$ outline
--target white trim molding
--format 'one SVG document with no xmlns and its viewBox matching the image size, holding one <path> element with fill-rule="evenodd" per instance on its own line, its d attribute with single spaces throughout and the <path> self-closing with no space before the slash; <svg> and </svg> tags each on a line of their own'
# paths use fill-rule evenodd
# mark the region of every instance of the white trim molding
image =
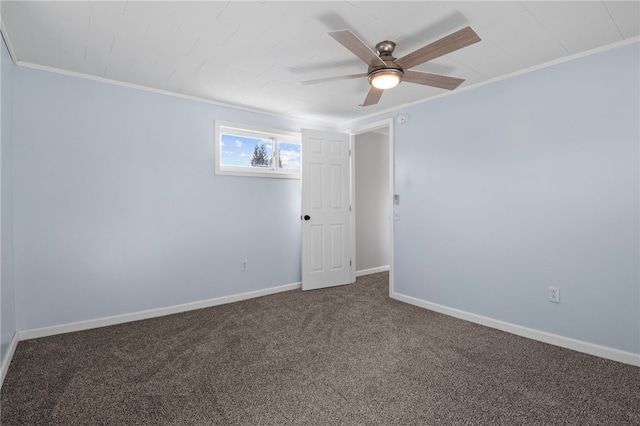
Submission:
<svg viewBox="0 0 640 426">
<path fill-rule="evenodd" d="M 2 365 L 0 367 L 0 388 L 1 388 L 7 373 L 10 364 L 16 349 L 19 340 L 19 336 L 17 332 L 14 334 L 5 357 L 2 361 Z"/>
<path fill-rule="evenodd" d="M 301 287 L 301 282 L 269 288 L 199 301 L 125 314 L 45 327 L 41 328 L 19 331 L 17 333 L 20 341 L 66 333 L 91 329 L 130 322 L 158 317 L 235 302 L 302 288 Z"/>
<path fill-rule="evenodd" d="M 13 44 L 6 29 L 2 16 L 0 16 L 0 33 L 3 39 L 14 65 L 17 65 L 17 58 L 13 46 Z"/>
<path fill-rule="evenodd" d="M 420 307 L 457 318 L 531 339 L 603 358 L 619 362 L 636 366 L 640 366 L 640 354 L 633 353 L 574 339 L 518 325 L 471 313 L 398 293 L 392 293 L 391 298 Z"/>
<path fill-rule="evenodd" d="M 386 266 L 383 266 L 372 268 L 361 270 L 355 272 L 356 277 L 359 277 L 373 274 L 381 272 L 389 271 L 390 269 L 389 265 L 384 265 Z"/>
</svg>

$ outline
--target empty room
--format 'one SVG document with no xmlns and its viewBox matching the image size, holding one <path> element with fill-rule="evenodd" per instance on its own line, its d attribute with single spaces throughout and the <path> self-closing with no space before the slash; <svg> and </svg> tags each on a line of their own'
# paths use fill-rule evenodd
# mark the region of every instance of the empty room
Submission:
<svg viewBox="0 0 640 426">
<path fill-rule="evenodd" d="M 640 418 L 640 1 L 5 1 L 0 14 L 0 425 L 639 425 Z"/>
</svg>

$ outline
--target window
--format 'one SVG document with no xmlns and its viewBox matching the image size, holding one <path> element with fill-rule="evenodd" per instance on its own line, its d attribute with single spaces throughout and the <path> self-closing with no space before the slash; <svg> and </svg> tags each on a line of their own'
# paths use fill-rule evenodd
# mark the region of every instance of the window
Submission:
<svg viewBox="0 0 640 426">
<path fill-rule="evenodd" d="M 215 168 L 216 174 L 225 175 L 251 176 L 300 179 L 301 157 L 301 137 L 299 133 L 272 130 L 236 123 L 216 121 L 215 126 Z"/>
</svg>

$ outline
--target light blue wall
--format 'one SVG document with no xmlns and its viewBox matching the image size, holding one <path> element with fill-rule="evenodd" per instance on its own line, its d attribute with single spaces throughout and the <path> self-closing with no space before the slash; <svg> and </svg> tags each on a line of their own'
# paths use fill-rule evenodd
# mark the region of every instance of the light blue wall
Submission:
<svg viewBox="0 0 640 426">
<path fill-rule="evenodd" d="M 12 197 L 13 193 L 12 168 L 12 123 L 14 66 L 3 40 L 1 43 L 0 88 L 0 182 L 1 193 L 0 202 L 0 335 L 0 366 L 6 362 L 7 353 L 16 330 L 16 319 L 14 297 L 13 262 L 13 206 Z"/>
<path fill-rule="evenodd" d="M 636 353 L 640 353 L 639 225 L 639 130 L 638 44 L 633 44 L 407 108 L 409 123 L 395 126 L 395 191 L 401 195 L 401 220 L 395 223 L 395 288 L 398 293 L 535 329 Z M 250 291 L 300 281 L 299 181 L 213 176 L 213 120 L 237 121 L 294 131 L 307 124 L 90 81 L 16 67 L 13 146 L 16 309 L 18 330 L 97 318 Z M 547 287 L 560 287 L 562 304 L 547 302 Z M 249 259 L 250 272 L 240 273 L 239 260 Z M 388 114 L 351 124 L 355 127 L 393 115 Z"/>
<path fill-rule="evenodd" d="M 15 263 L 17 326 L 22 330 L 118 315 L 300 282 L 300 180 L 214 176 L 214 120 L 236 121 L 285 130 L 299 130 L 303 123 L 66 76 L 22 68 L 16 68 L 14 143 Z M 249 260 L 249 272 L 240 272 L 240 260 Z"/>
<path fill-rule="evenodd" d="M 397 111 L 409 114 L 409 123 L 395 126 L 395 192 L 400 194 L 401 221 L 395 223 L 395 290 L 399 293 L 472 313 L 555 334 L 640 354 L 639 199 L 639 45 L 635 43 Z M 547 287 L 560 287 L 561 304 L 547 302 Z M 381 120 L 382 115 L 366 121 Z"/>
</svg>

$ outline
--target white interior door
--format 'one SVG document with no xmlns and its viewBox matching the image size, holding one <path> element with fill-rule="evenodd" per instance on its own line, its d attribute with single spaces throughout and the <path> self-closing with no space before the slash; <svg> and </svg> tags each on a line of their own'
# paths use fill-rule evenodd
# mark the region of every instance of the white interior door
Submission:
<svg viewBox="0 0 640 426">
<path fill-rule="evenodd" d="M 350 165 L 350 135 L 344 134 L 303 129 L 302 136 L 302 290 L 308 290 L 352 283 L 351 240 L 351 214 L 350 202 L 351 198 Z"/>
</svg>

